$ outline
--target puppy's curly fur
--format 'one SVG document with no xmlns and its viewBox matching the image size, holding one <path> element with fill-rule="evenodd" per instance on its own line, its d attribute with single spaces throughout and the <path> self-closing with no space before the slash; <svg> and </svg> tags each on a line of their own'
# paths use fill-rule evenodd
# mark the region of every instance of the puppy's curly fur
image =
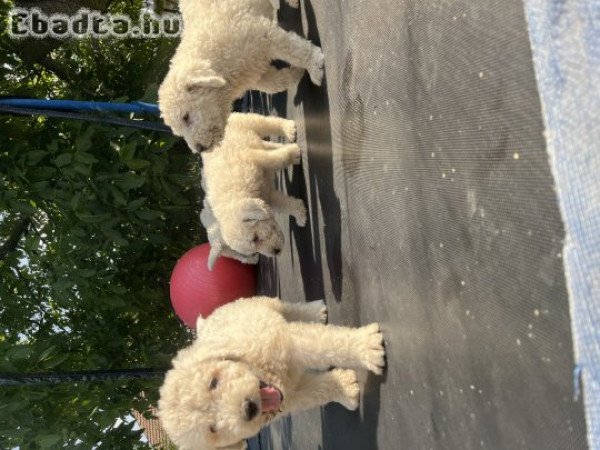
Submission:
<svg viewBox="0 0 600 450">
<path fill-rule="evenodd" d="M 269 0 L 181 0 L 180 8 L 184 24 L 180 43 L 171 61 L 169 70 L 159 89 L 159 106 L 165 123 L 170 126 L 174 134 L 184 137 L 193 152 L 208 149 L 220 141 L 234 100 L 250 89 L 271 93 L 280 92 L 297 83 L 306 69 L 314 83 L 320 85 L 323 75 L 323 54 L 320 48 L 294 33 L 283 30 L 273 18 L 274 10 Z M 276 59 L 287 61 L 292 67 L 278 70 L 270 62 Z M 293 6 L 297 6 L 297 1 L 288 1 Z"/>
<path fill-rule="evenodd" d="M 205 198 L 203 202 L 203 207 L 200 214 L 200 219 L 207 232 L 208 239 L 211 249 L 207 264 L 208 268 L 212 271 L 215 263 L 218 257 L 222 256 L 234 259 L 246 264 L 257 264 L 259 260 L 259 254 L 255 253 L 248 255 L 244 255 L 233 250 L 225 244 L 221 235 L 220 226 L 214 215 L 208 202 Z"/>
<path fill-rule="evenodd" d="M 321 301 L 304 304 L 285 303 L 274 298 L 255 297 L 239 300 L 221 307 L 204 320 L 200 318 L 197 325 L 197 339 L 192 345 L 178 353 L 160 391 L 159 415 L 170 438 L 183 450 L 245 449 L 243 440 L 256 434 L 266 424 L 292 412 L 318 407 L 333 401 L 353 410 L 358 408 L 360 390 L 354 369 L 367 369 L 380 374 L 384 366 L 383 337 L 377 324 L 354 328 L 325 325 L 326 315 L 325 304 Z"/>
<path fill-rule="evenodd" d="M 288 196 L 274 188 L 274 171 L 300 162 L 301 152 L 297 144 L 279 144 L 263 141 L 264 137 L 270 135 L 283 135 L 289 140 L 295 140 L 296 129 L 293 121 L 275 117 L 235 113 L 230 116 L 223 141 L 211 151 L 202 153 L 203 169 L 203 184 L 205 188 L 205 201 L 204 220 L 212 224 L 211 256 L 208 263 L 213 264 L 221 249 L 227 248 L 247 258 L 251 258 L 258 253 L 268 256 L 276 256 L 281 250 L 284 243 L 283 233 L 274 216 L 273 210 L 294 216 L 299 226 L 304 226 L 306 219 L 306 209 L 302 200 Z"/>
</svg>

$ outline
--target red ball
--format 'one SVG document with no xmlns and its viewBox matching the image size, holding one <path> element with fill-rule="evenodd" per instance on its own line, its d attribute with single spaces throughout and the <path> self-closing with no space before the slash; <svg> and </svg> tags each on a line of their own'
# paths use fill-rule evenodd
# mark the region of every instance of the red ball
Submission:
<svg viewBox="0 0 600 450">
<path fill-rule="evenodd" d="M 216 308 L 239 298 L 253 296 L 255 292 L 256 279 L 254 266 L 242 263 L 236 260 L 220 256 L 217 260 L 212 271 L 208 269 L 207 263 L 211 245 L 207 243 L 195 247 L 185 253 L 177 262 L 171 276 L 170 283 L 170 292 L 171 302 L 177 316 L 190 328 L 195 328 L 196 321 L 199 315 L 206 317 L 213 312 Z"/>
</svg>

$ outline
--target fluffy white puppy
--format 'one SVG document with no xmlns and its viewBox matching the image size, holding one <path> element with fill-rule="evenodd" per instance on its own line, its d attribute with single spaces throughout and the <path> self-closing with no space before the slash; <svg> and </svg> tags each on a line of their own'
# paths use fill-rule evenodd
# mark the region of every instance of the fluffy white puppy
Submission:
<svg viewBox="0 0 600 450">
<path fill-rule="evenodd" d="M 323 301 L 304 304 L 288 304 L 274 298 L 254 297 L 236 301 L 218 308 L 205 320 L 199 319 L 197 326 L 197 338 L 191 346 L 178 352 L 160 390 L 159 416 L 168 435 L 183 450 L 245 449 L 245 439 L 254 435 L 265 425 L 289 413 L 318 407 L 336 401 L 352 411 L 358 408 L 360 390 L 354 369 L 367 369 L 381 375 L 384 365 L 383 337 L 377 324 L 356 328 L 325 325 L 326 311 Z"/>
<path fill-rule="evenodd" d="M 207 264 L 208 268 L 212 271 L 215 263 L 218 257 L 222 256 L 234 259 L 246 264 L 257 264 L 259 260 L 259 254 L 255 253 L 248 255 L 244 255 L 233 250 L 224 243 L 221 235 L 220 226 L 213 213 L 209 203 L 204 198 L 203 205 L 200 215 L 200 219 L 207 232 L 207 235 L 211 249 Z"/>
<path fill-rule="evenodd" d="M 301 227 L 306 223 L 306 209 L 303 201 L 285 194 L 274 188 L 274 171 L 300 162 L 301 150 L 297 144 L 278 144 L 264 141 L 263 137 L 271 135 L 282 135 L 294 141 L 296 131 L 294 122 L 286 119 L 250 114 L 241 114 L 235 113 L 230 116 L 222 142 L 211 151 L 202 153 L 205 193 L 205 197 L 218 224 L 221 244 L 238 253 L 249 257 L 257 253 L 267 256 L 276 256 L 281 250 L 284 244 L 284 236 L 280 226 L 275 219 L 273 210 L 293 216 Z M 219 255 L 216 247 L 211 257 L 214 259 Z"/>
<path fill-rule="evenodd" d="M 283 30 L 273 18 L 274 10 L 269 0 L 181 0 L 180 8 L 184 24 L 180 43 L 171 61 L 169 71 L 159 89 L 159 106 L 164 120 L 176 135 L 184 137 L 192 151 L 201 151 L 209 148 L 220 141 L 234 100 L 250 89 L 271 93 L 280 92 L 297 83 L 306 69 L 314 83 L 320 85 L 323 75 L 324 58 L 321 49 L 295 33 Z M 285 60 L 292 67 L 278 70 L 270 64 L 275 59 Z M 298 6 L 296 0 L 288 2 L 293 6 Z"/>
</svg>

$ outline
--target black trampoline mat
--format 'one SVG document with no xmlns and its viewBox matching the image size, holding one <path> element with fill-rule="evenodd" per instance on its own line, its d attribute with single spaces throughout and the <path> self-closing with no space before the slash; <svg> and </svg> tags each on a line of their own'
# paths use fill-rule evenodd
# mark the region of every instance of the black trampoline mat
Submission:
<svg viewBox="0 0 600 450">
<path fill-rule="evenodd" d="M 385 377 L 368 376 L 360 411 L 351 413 L 334 404 L 280 421 L 261 433 L 262 449 L 368 450 L 373 449 L 587 449 L 582 401 L 573 399 L 573 354 L 568 302 L 561 256 L 564 235 L 545 146 L 541 114 L 522 3 L 516 0 L 406 0 L 384 1 L 334 0 L 304 4 L 299 14 L 283 6 L 281 13 L 288 28 L 303 29 L 313 41 L 321 43 L 326 56 L 326 87 L 317 88 L 306 77 L 277 112 L 297 120 L 299 143 L 308 152 L 301 166 L 280 175 L 282 189 L 306 200 L 310 215 L 305 229 L 281 216 L 282 224 L 290 224 L 287 247 L 277 261 L 260 260 L 261 292 L 280 296 L 286 301 L 309 301 L 325 297 L 333 324 L 354 325 L 380 322 L 387 343 L 388 367 Z"/>
</svg>

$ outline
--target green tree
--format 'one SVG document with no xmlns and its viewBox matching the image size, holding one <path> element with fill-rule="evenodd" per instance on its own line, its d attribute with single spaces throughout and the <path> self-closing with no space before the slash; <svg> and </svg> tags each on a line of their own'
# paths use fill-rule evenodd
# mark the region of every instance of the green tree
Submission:
<svg viewBox="0 0 600 450">
<path fill-rule="evenodd" d="M 168 293 L 168 278 L 178 256 L 205 239 L 198 220 L 200 197 L 198 161 L 180 140 L 154 132 L 52 118 L 2 115 L 0 119 L 0 372 L 16 374 L 57 371 L 114 370 L 140 367 L 167 368 L 175 351 L 191 339 L 189 333 L 172 313 Z M 40 449 L 45 448 L 146 448 L 127 417 L 132 409 L 146 411 L 156 400 L 160 379 L 122 379 L 110 381 L 39 385 L 0 386 L 0 448 Z M 86 40 L 62 42 L 37 58 L 23 56 L 23 49 L 3 33 L 0 37 L 0 95 L 99 100 L 156 99 L 156 88 L 166 70 L 176 42 L 165 40 Z M 140 1 L 111 3 L 110 8 L 136 16 Z M 8 5 L 3 4 L 2 18 Z"/>
</svg>

